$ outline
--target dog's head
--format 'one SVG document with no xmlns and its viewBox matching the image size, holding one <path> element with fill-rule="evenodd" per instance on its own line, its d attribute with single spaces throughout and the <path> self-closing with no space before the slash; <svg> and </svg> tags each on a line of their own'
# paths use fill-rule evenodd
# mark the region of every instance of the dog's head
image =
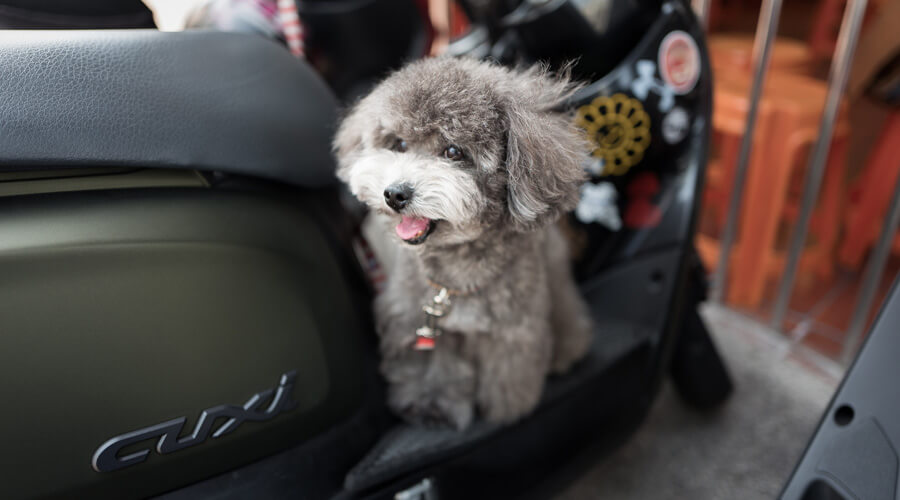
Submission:
<svg viewBox="0 0 900 500">
<path fill-rule="evenodd" d="M 539 67 L 518 71 L 469 59 L 438 58 L 416 62 L 391 75 L 352 109 L 340 125 L 334 144 L 339 163 L 338 176 L 348 184 L 353 194 L 372 208 L 396 217 L 396 234 L 406 243 L 436 245 L 464 243 L 501 228 L 528 232 L 554 220 L 563 212 L 574 208 L 584 173 L 581 165 L 587 151 L 582 135 L 567 118 L 551 111 L 574 90 L 566 76 L 552 76 Z"/>
</svg>

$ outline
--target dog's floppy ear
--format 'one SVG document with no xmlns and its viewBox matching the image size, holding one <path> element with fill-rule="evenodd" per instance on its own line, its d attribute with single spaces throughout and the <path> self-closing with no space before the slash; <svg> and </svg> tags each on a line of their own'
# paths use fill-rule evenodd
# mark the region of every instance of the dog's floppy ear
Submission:
<svg viewBox="0 0 900 500">
<path fill-rule="evenodd" d="M 573 93 L 575 86 L 571 84 L 567 73 L 551 77 L 544 68 L 534 67 L 515 75 L 517 85 L 512 89 L 507 106 L 508 129 L 507 134 L 506 165 L 508 176 L 508 208 L 514 227 L 523 231 L 531 230 L 556 220 L 562 213 L 574 209 L 578 200 L 579 187 L 586 177 L 582 164 L 588 150 L 583 135 L 567 117 L 552 110 Z"/>
</svg>

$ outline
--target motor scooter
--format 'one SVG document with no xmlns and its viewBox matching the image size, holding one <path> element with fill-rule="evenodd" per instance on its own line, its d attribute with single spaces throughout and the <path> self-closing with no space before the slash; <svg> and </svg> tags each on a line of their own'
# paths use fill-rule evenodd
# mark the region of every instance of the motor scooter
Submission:
<svg viewBox="0 0 900 500">
<path fill-rule="evenodd" d="M 370 307 L 373 292 L 354 248 L 360 221 L 344 206 L 329 146 L 341 104 L 322 76 L 277 44 L 257 36 L 209 32 L 0 32 L 0 246 L 0 396 L 8 405 L 0 417 L 5 497 L 113 498 L 158 496 L 172 498 L 506 498 L 547 495 L 601 454 L 624 442 L 639 425 L 666 375 L 687 401 L 702 409 L 717 405 L 730 393 L 730 380 L 696 310 L 705 293 L 705 275 L 691 246 L 710 133 L 711 75 L 703 32 L 682 0 L 611 2 L 555 1 L 511 3 L 481 19 L 473 8 L 473 31 L 450 50 L 509 63 L 545 61 L 555 68 L 580 55 L 571 71 L 588 83 L 565 106 L 593 143 L 580 205 L 564 222 L 574 250 L 573 269 L 597 326 L 591 353 L 568 374 L 550 379 L 536 411 L 506 427 L 478 422 L 464 432 L 403 424 L 386 410 Z"/>
</svg>

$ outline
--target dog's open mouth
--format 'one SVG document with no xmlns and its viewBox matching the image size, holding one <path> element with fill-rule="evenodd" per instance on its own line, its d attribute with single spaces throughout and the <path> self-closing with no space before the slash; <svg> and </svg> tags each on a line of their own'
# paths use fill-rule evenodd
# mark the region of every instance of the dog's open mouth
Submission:
<svg viewBox="0 0 900 500">
<path fill-rule="evenodd" d="M 415 245 L 423 243 L 428 237 L 434 229 L 436 222 L 430 219 L 403 215 L 401 221 L 396 227 L 397 235 L 407 243 Z"/>
</svg>

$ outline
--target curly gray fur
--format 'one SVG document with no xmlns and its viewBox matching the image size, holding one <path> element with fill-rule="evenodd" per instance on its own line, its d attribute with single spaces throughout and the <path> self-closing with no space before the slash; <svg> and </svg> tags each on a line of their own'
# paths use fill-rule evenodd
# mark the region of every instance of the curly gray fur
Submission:
<svg viewBox="0 0 900 500">
<path fill-rule="evenodd" d="M 381 369 L 389 384 L 389 404 L 396 413 L 413 422 L 444 422 L 463 429 L 478 412 L 490 421 L 509 422 L 526 414 L 538 403 L 547 373 L 565 371 L 586 352 L 591 339 L 589 315 L 572 279 L 565 242 L 553 224 L 563 212 L 574 209 L 584 174 L 581 164 L 587 149 L 581 134 L 566 117 L 552 111 L 576 88 L 565 74 L 553 76 L 540 66 L 518 71 L 470 59 L 437 58 L 413 63 L 388 77 L 348 113 L 333 141 L 339 164 L 338 175 L 383 224 L 382 236 L 394 239 L 398 246 L 385 291 L 376 299 L 375 310 L 382 356 Z M 429 280 L 453 289 L 478 289 L 475 293 L 453 298 L 453 308 L 441 325 L 443 332 L 432 352 L 413 351 L 414 331 L 423 324 L 422 305 L 436 293 Z M 412 246 L 396 236 L 391 226 L 399 223 L 402 215 L 438 221 L 424 243 Z M 398 212 L 386 205 L 383 191 L 397 182 L 411 186 L 414 193 L 408 205 Z M 463 157 L 455 162 L 441 155 L 451 143 L 463 151 Z M 406 151 L 390 149 L 399 140 L 405 141 Z"/>
</svg>

